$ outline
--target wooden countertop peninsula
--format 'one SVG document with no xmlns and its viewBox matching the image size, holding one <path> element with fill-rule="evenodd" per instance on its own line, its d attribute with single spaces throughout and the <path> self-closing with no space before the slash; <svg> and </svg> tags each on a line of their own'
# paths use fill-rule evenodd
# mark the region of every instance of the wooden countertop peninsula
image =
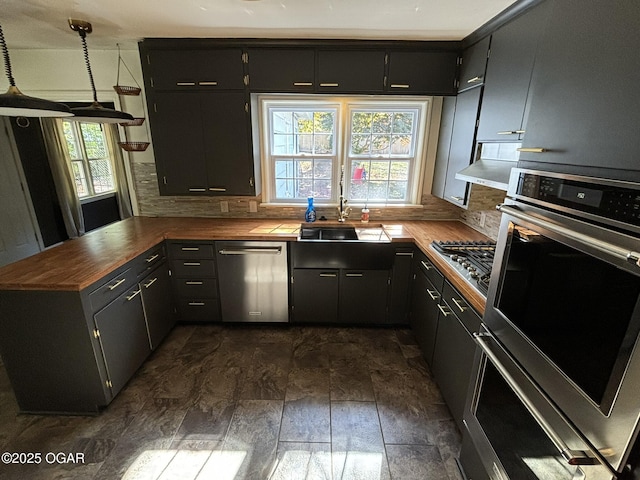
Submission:
<svg viewBox="0 0 640 480">
<path fill-rule="evenodd" d="M 80 291 L 165 239 L 184 240 L 267 240 L 296 241 L 300 223 L 291 220 L 265 219 L 228 219 L 177 217 L 133 217 L 91 232 L 80 238 L 67 241 L 30 257 L 0 268 L 0 290 L 33 290 Z M 480 314 L 484 313 L 485 299 L 461 280 L 430 246 L 432 240 L 487 240 L 486 236 L 457 221 L 399 221 L 392 223 L 372 223 L 366 226 L 358 222 L 346 223 L 357 228 L 383 228 L 392 242 L 414 242 L 446 276 Z"/>
</svg>

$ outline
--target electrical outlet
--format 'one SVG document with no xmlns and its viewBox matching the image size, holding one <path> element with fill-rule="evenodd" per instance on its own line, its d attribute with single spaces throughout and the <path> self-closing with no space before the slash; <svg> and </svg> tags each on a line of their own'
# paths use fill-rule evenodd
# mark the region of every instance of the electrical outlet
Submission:
<svg viewBox="0 0 640 480">
<path fill-rule="evenodd" d="M 228 213 L 229 211 L 229 206 L 228 201 L 220 201 L 220 209 L 222 213 Z"/>
<path fill-rule="evenodd" d="M 249 212 L 252 213 L 256 213 L 257 211 L 257 201 L 253 200 L 250 200 L 249 203 Z"/>
<path fill-rule="evenodd" d="M 480 215 L 479 221 L 479 225 L 480 227 L 484 227 L 485 226 L 486 218 L 486 212 L 481 212 Z"/>
</svg>

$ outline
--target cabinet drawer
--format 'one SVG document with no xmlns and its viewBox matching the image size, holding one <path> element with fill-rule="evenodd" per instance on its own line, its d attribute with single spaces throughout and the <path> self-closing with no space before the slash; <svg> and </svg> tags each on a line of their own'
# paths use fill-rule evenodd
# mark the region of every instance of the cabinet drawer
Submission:
<svg viewBox="0 0 640 480">
<path fill-rule="evenodd" d="M 130 268 L 111 276 L 103 283 L 89 294 L 89 298 L 92 310 L 97 311 L 119 296 L 122 293 L 135 283 L 137 276 L 134 268 Z"/>
<path fill-rule="evenodd" d="M 214 278 L 176 278 L 174 281 L 175 291 L 179 297 L 196 298 L 196 297 L 217 298 L 218 294 L 217 280 Z"/>
<path fill-rule="evenodd" d="M 177 303 L 178 314 L 180 319 L 184 321 L 196 321 L 209 322 L 220 321 L 220 314 L 219 303 L 217 299 L 203 298 L 193 298 L 191 299 L 180 299 Z"/>
<path fill-rule="evenodd" d="M 420 255 L 418 258 L 418 263 L 417 265 L 419 269 L 430 281 L 433 285 L 438 291 L 442 291 L 444 282 L 444 277 L 431 261 L 424 255 Z"/>
<path fill-rule="evenodd" d="M 193 243 L 173 243 L 169 243 L 169 254 L 172 259 L 205 259 L 214 258 L 214 253 L 213 244 Z"/>
<path fill-rule="evenodd" d="M 446 303 L 451 311 L 459 318 L 461 322 L 470 334 L 474 332 L 478 332 L 481 322 L 481 318 L 458 292 L 447 282 L 445 282 L 442 292 L 442 298 Z"/>
<path fill-rule="evenodd" d="M 136 258 L 134 267 L 136 272 L 136 276 L 139 278 L 157 267 L 166 257 L 165 248 L 164 244 L 160 244 L 155 247 L 145 252 L 137 258 Z"/>
<path fill-rule="evenodd" d="M 215 265 L 214 260 L 200 260 L 195 259 L 191 260 L 172 260 L 172 272 L 178 277 L 189 277 L 193 278 L 206 277 L 215 277 Z"/>
</svg>

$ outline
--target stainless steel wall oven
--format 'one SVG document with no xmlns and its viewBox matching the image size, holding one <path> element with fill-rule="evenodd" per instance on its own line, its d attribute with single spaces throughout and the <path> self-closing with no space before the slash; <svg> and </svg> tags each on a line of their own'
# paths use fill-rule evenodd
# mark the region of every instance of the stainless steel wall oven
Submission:
<svg viewBox="0 0 640 480">
<path fill-rule="evenodd" d="M 493 478 L 608 479 L 621 476 L 628 470 L 629 450 L 637 439 L 640 404 L 640 184 L 520 169 L 512 169 L 507 201 L 499 207 L 503 213 L 484 318 L 485 330 L 475 337 L 480 347 L 476 362 L 477 380 L 469 400 L 465 420 L 487 470 Z"/>
</svg>

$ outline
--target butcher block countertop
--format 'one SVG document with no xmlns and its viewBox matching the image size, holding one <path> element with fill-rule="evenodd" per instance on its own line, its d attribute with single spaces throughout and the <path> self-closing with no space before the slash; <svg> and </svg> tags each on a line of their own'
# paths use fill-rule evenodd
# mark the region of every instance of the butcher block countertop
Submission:
<svg viewBox="0 0 640 480">
<path fill-rule="evenodd" d="M 35 290 L 78 291 L 83 290 L 126 263 L 166 239 L 181 240 L 267 240 L 296 241 L 300 223 L 292 220 L 264 219 L 227 219 L 176 217 L 133 217 L 96 230 L 76 239 L 70 240 L 27 258 L 0 268 L 0 290 Z M 487 240 L 486 236 L 457 221 L 399 221 L 392 223 L 372 223 L 365 226 L 359 222 L 346 223 L 357 228 L 382 228 L 392 242 L 414 242 L 431 260 L 479 313 L 484 313 L 485 299 L 461 280 L 430 246 L 432 240 Z"/>
</svg>

